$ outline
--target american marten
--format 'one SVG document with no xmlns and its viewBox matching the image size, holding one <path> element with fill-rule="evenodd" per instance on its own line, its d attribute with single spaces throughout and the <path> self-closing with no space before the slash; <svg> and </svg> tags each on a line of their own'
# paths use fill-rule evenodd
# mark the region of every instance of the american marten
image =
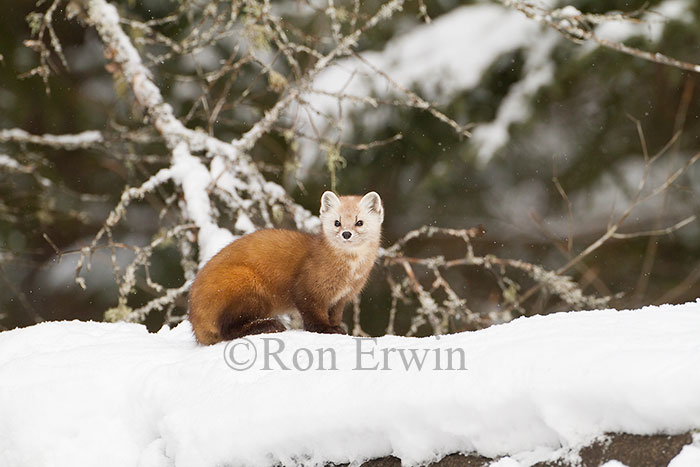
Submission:
<svg viewBox="0 0 700 467">
<path fill-rule="evenodd" d="M 283 331 L 285 326 L 274 316 L 297 309 L 301 315 L 305 330 L 323 333 L 346 333 L 341 324 L 344 305 L 362 291 L 377 256 L 384 214 L 381 198 L 375 191 L 362 196 L 338 196 L 327 190 L 321 197 L 320 217 L 323 231 L 315 235 L 294 231 L 277 229 L 261 230 L 245 236 L 231 243 L 214 256 L 197 274 L 189 296 L 189 316 L 197 341 L 207 345 L 251 334 Z"/>
</svg>

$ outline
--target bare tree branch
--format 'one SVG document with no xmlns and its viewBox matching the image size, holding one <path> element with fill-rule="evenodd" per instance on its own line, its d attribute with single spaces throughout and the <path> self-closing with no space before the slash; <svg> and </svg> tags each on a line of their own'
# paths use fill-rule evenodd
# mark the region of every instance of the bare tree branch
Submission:
<svg viewBox="0 0 700 467">
<path fill-rule="evenodd" d="M 571 41 L 579 43 L 585 41 L 592 41 L 604 47 L 632 56 L 652 62 L 674 67 L 691 72 L 700 73 L 700 65 L 683 61 L 670 57 L 658 52 L 654 53 L 628 46 L 622 43 L 610 41 L 597 36 L 586 23 L 593 24 L 614 21 L 631 21 L 634 16 L 615 13 L 601 15 L 585 14 L 571 6 L 555 9 L 549 8 L 536 1 L 514 0 L 499 0 L 504 6 L 518 10 L 530 18 L 555 30 Z"/>
</svg>

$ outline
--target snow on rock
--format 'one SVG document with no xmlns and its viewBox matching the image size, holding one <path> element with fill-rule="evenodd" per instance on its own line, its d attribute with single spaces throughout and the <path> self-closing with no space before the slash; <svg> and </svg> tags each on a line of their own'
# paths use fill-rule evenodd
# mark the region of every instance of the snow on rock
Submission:
<svg viewBox="0 0 700 467">
<path fill-rule="evenodd" d="M 489 463 L 489 467 L 521 467 L 522 464 L 516 460 L 510 457 L 503 457 L 497 461 L 490 464 Z"/>
<path fill-rule="evenodd" d="M 693 440 L 692 444 L 684 446 L 680 453 L 672 459 L 668 466 L 669 467 L 695 467 L 700 466 L 700 433 L 693 433 Z"/>
<path fill-rule="evenodd" d="M 601 465 L 601 467 L 627 467 L 627 465 L 622 463 L 622 462 L 615 460 L 610 460 Z"/>
<path fill-rule="evenodd" d="M 372 340 L 295 331 L 252 337 L 206 347 L 195 344 L 188 322 L 150 335 L 142 325 L 123 323 L 51 322 L 0 333 L 0 465 L 9 467 L 74 466 L 196 466 L 342 463 L 389 455 L 398 456 L 406 465 L 426 462 L 454 452 L 472 452 L 491 457 L 510 455 L 498 465 L 524 465 L 566 454 L 608 431 L 637 434 L 680 433 L 700 427 L 700 302 L 676 306 L 647 307 L 639 310 L 573 312 L 520 319 L 480 331 L 423 339 L 388 336 Z M 675 459 L 676 465 L 690 465 L 698 448 L 690 446 Z"/>
</svg>

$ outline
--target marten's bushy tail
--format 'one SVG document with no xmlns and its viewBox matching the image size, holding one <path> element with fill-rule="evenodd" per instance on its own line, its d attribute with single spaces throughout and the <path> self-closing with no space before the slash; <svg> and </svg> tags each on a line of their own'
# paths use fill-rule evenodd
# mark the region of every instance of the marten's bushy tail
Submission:
<svg viewBox="0 0 700 467">
<path fill-rule="evenodd" d="M 200 343 L 209 345 L 224 340 L 228 340 L 250 334 L 280 331 L 284 330 L 282 323 L 271 317 L 272 306 L 265 297 L 259 279 L 249 267 L 237 266 L 223 270 L 215 268 L 194 282 L 190 295 L 190 309 L 189 318 L 192 324 L 195 336 Z M 216 276 L 216 280 L 210 280 L 207 276 Z"/>
</svg>

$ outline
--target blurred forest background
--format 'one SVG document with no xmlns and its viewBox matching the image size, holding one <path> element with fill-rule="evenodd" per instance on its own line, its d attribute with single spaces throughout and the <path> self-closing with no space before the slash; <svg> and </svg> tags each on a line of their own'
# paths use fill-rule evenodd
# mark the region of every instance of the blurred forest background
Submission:
<svg viewBox="0 0 700 467">
<path fill-rule="evenodd" d="M 290 199 L 317 215 L 321 192 L 331 188 L 342 194 L 379 192 L 385 204 L 384 246 L 388 249 L 372 276 L 355 314 L 365 332 L 376 335 L 387 331 L 415 334 L 473 329 L 525 315 L 599 306 L 623 308 L 696 300 L 700 292 L 700 171 L 692 159 L 700 149 L 700 74 L 612 49 L 565 31 L 571 25 L 610 41 L 691 63 L 700 63 L 700 4 L 692 0 L 579 0 L 543 3 L 543 8 L 576 7 L 554 11 L 550 18 L 570 22 L 558 31 L 502 3 L 443 0 L 411 1 L 361 34 L 355 47 L 317 73 L 265 133 L 246 152 L 266 179 L 283 185 Z M 143 321 L 153 330 L 186 314 L 186 282 L 201 261 L 201 225 L 183 218 L 189 198 L 170 180 L 133 202 L 93 247 L 80 272 L 85 288 L 74 279 L 82 248 L 89 247 L 128 187 L 136 187 L 172 162 L 172 152 L 114 63 L 81 2 L 6 1 L 0 21 L 0 322 L 4 330 L 45 320 L 127 319 Z M 187 127 L 227 141 L 242 137 L 325 54 L 379 11 L 382 1 L 299 0 L 226 2 L 113 0 L 126 30 L 175 116 Z M 245 187 L 239 200 L 212 201 L 215 223 L 237 236 L 260 226 L 302 227 L 284 203 L 268 202 L 263 209 L 243 201 L 258 199 Z M 63 135 L 98 130 L 101 138 L 83 143 L 37 140 L 8 129 L 21 129 L 32 135 Z M 35 43 L 48 9 L 55 7 L 51 25 L 66 61 L 64 65 L 46 28 L 42 48 Z M 131 280 L 123 278 L 129 263 L 157 239 Z M 22 76 L 41 64 L 42 49 L 49 69 L 47 94 L 41 73 Z M 424 231 L 403 244 L 399 239 L 422 226 L 476 230 Z M 131 313 L 170 291 L 172 296 L 142 313 Z M 211 155 L 203 151 L 194 155 L 208 168 Z M 285 49 L 283 33 L 298 46 Z M 350 308 L 345 319 L 353 330 Z"/>
</svg>

